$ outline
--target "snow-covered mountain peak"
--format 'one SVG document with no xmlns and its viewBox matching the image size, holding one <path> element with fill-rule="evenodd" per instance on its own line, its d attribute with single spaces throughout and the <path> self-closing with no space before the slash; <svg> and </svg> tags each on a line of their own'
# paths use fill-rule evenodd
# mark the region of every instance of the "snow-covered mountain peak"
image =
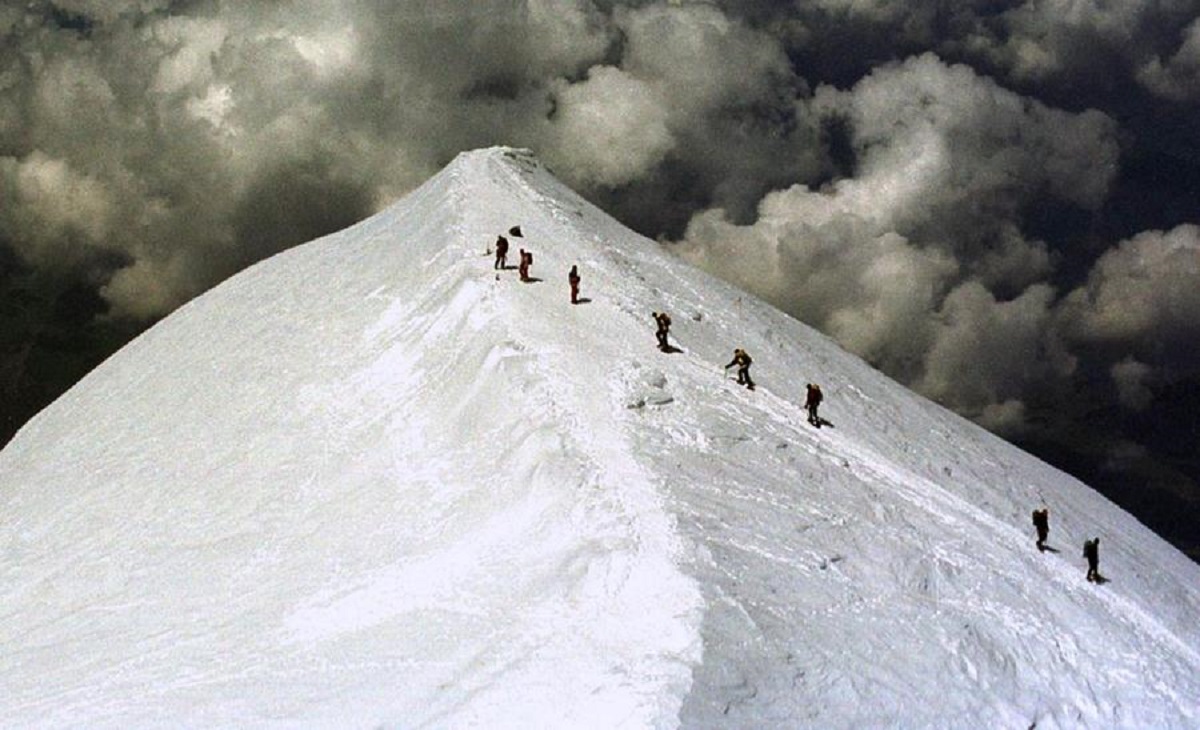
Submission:
<svg viewBox="0 0 1200 730">
<path fill-rule="evenodd" d="M 1200 568 L 1087 487 L 895 384 L 811 329 L 680 261 L 581 199 L 526 151 L 494 148 L 462 154 L 420 188 L 369 220 L 258 264 L 182 308 L 112 358 L 29 424 L 0 455 L 0 713 L 13 725 L 159 726 L 636 727 L 1186 727 L 1200 725 Z M 743 389 L 723 369 L 737 347 L 751 353 L 757 391 Z M 824 386 L 826 428 L 806 424 L 802 403 L 810 380 Z M 1080 545 L 1100 535 L 1102 585 L 1085 582 Z M 1050 507 L 1050 552 L 1035 550 L 1030 511 Z M 670 312 L 672 353 L 657 350 L 651 312 Z M 566 274 L 575 265 L 582 278 L 580 304 L 570 304 Z M 528 283 L 515 270 L 520 248 L 534 253 Z M 494 244 L 509 238 L 508 268 L 495 268 Z"/>
</svg>

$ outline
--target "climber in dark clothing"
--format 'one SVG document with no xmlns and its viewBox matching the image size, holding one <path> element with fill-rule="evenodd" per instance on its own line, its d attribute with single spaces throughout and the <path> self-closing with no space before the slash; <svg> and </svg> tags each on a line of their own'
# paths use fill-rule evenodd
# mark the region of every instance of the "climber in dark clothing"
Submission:
<svg viewBox="0 0 1200 730">
<path fill-rule="evenodd" d="M 1048 535 L 1048 509 L 1044 508 L 1032 511 L 1032 521 L 1036 529 L 1037 535 L 1037 539 L 1036 546 L 1039 551 L 1045 551 L 1046 547 L 1045 543 Z"/>
<path fill-rule="evenodd" d="M 748 354 L 741 348 L 737 348 L 734 352 L 733 360 L 725 366 L 725 370 L 736 365 L 738 367 L 737 374 L 737 382 L 746 386 L 749 390 L 754 390 L 755 386 L 749 374 L 749 370 L 752 360 Z"/>
<path fill-rule="evenodd" d="M 495 260 L 494 269 L 502 269 L 506 268 L 506 258 L 509 246 L 508 239 L 502 235 L 496 240 Z"/>
<path fill-rule="evenodd" d="M 810 383 L 806 385 L 806 397 L 805 408 L 808 413 L 808 422 L 813 425 L 819 427 L 822 423 L 818 415 L 818 408 L 823 399 L 823 394 L 819 385 Z"/>
<path fill-rule="evenodd" d="M 568 280 L 570 288 L 571 302 L 573 304 L 578 304 L 578 297 L 581 279 L 577 269 L 577 265 L 573 265 L 568 276 Z"/>
<path fill-rule="evenodd" d="M 656 324 L 656 336 L 660 350 L 667 352 L 670 348 L 668 340 L 669 331 L 671 324 L 671 318 L 666 312 L 653 312 L 652 314 Z"/>
<path fill-rule="evenodd" d="M 533 257 L 531 252 L 527 252 L 523 247 L 520 251 L 519 275 L 522 282 L 527 282 L 531 280 L 529 274 L 529 269 L 532 264 Z"/>
<path fill-rule="evenodd" d="M 1086 577 L 1089 582 L 1100 583 L 1102 579 L 1098 571 L 1098 548 L 1099 538 L 1097 537 L 1090 540 L 1086 540 L 1083 549 L 1083 555 L 1086 559 L 1088 563 L 1088 568 Z"/>
</svg>

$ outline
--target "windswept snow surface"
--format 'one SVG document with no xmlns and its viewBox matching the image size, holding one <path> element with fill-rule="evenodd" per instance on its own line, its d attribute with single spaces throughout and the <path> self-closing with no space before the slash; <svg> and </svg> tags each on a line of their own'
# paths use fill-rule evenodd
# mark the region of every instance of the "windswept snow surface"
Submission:
<svg viewBox="0 0 1200 730">
<path fill-rule="evenodd" d="M 190 303 L 124 349 L 30 423 L 0 455 L 0 713 L 6 726 L 451 727 L 1199 727 L 1200 714 L 1200 568 L 1091 489 L 899 386 L 800 323 L 677 260 L 584 202 L 523 151 L 498 148 L 464 154 L 414 193 L 370 220 L 261 263 Z M 511 243 L 534 251 L 534 284 L 493 269 L 487 246 L 515 223 L 526 233 Z M 722 375 L 735 345 L 752 353 L 758 390 L 749 393 Z M 806 425 L 801 403 L 807 380 L 823 384 L 829 428 Z M 1081 543 L 1100 535 L 1103 585 L 1085 583 Z M 1030 511 L 1050 507 L 1052 553 L 1035 551 Z M 674 355 L 655 350 L 651 311 L 671 312 Z M 578 263 L 587 303 L 570 306 L 565 273 Z"/>
</svg>

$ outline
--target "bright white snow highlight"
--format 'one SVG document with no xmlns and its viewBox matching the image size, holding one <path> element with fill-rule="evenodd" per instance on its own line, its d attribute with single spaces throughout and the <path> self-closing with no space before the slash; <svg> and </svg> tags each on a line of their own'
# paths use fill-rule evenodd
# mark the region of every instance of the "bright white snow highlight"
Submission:
<svg viewBox="0 0 1200 730">
<path fill-rule="evenodd" d="M 495 148 L 466 154 L 390 209 L 354 227 L 266 260 L 190 303 L 117 354 L 29 424 L 0 455 L 0 715 L 11 726 L 646 727 L 1194 727 L 1200 724 L 1200 568 L 1087 487 L 893 383 L 812 330 L 672 257 L 578 198 L 524 152 Z M 515 223 L 534 257 L 534 284 L 494 269 L 485 248 Z M 721 367 L 739 345 L 755 357 L 753 394 L 723 378 Z M 821 382 L 833 428 L 813 429 L 802 411 L 805 381 Z M 651 311 L 671 312 L 677 355 L 656 351 Z M 1100 535 L 1102 587 L 1085 583 L 1081 544 Z M 1035 551 L 1030 510 L 1050 507 L 1050 554 Z M 570 306 L 565 274 L 578 263 L 586 304 Z"/>
</svg>

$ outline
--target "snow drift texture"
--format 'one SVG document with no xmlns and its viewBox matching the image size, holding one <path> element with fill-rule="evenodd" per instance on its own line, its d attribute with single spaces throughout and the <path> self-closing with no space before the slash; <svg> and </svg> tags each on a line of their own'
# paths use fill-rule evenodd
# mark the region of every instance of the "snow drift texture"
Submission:
<svg viewBox="0 0 1200 730">
<path fill-rule="evenodd" d="M 467 154 L 396 205 L 359 225 L 264 261 L 187 305 L 121 351 L 28 425 L 0 455 L 0 716 L 10 726 L 785 727 L 1196 727 L 1200 722 L 1200 568 L 1087 487 L 892 382 L 814 331 L 670 256 L 580 199 L 524 152 L 496 148 Z M 493 269 L 487 246 L 515 223 L 534 254 L 534 284 Z M 758 392 L 744 391 L 721 373 L 736 345 L 754 355 Z M 829 428 L 807 426 L 800 405 L 809 379 L 824 385 Z M 670 311 L 678 354 L 654 348 L 652 310 Z M 1029 512 L 1049 505 L 1053 553 L 1036 552 Z M 1102 586 L 1086 583 L 1080 545 L 1100 535 Z M 571 307 L 565 277 L 578 263 L 587 303 Z"/>
</svg>

